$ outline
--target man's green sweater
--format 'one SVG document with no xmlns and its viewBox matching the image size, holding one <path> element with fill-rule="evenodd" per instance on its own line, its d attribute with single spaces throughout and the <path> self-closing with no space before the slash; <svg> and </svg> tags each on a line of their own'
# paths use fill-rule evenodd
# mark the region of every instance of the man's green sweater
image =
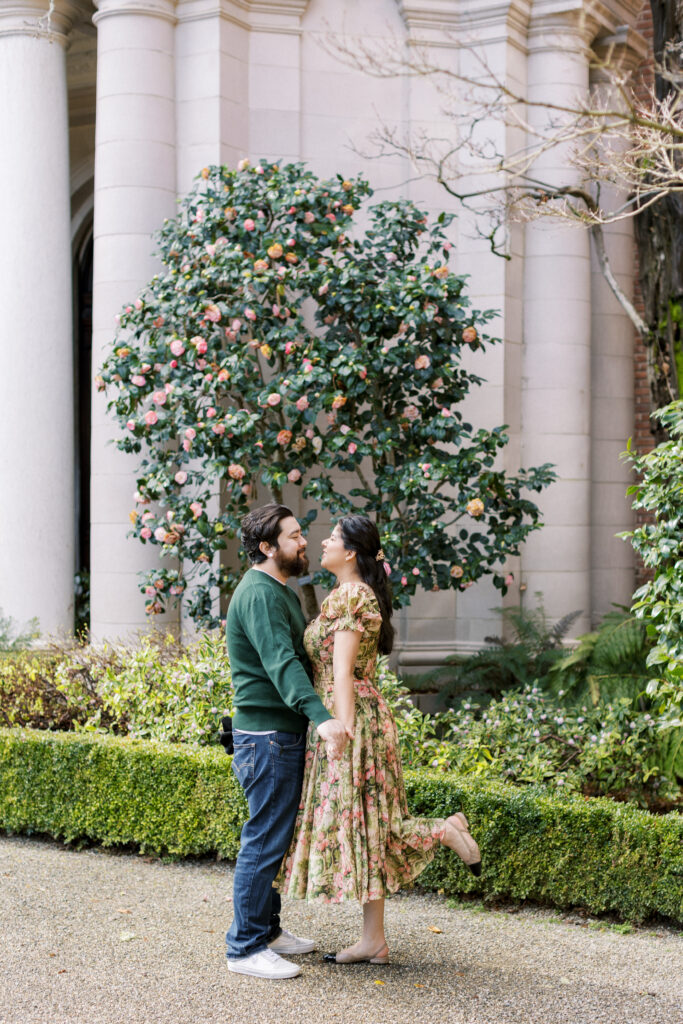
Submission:
<svg viewBox="0 0 683 1024">
<path fill-rule="evenodd" d="M 228 608 L 226 630 L 234 693 L 233 728 L 252 732 L 272 730 L 294 733 L 304 732 L 310 719 L 317 725 L 332 717 L 313 689 L 310 673 L 310 664 L 303 645 L 303 636 L 306 623 L 297 597 L 291 589 L 263 571 L 251 568 L 244 576 L 235 590 Z"/>
</svg>

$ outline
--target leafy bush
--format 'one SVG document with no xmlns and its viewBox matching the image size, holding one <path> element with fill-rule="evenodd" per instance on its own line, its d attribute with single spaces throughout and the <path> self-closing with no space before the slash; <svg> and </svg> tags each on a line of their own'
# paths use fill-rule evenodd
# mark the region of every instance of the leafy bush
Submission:
<svg viewBox="0 0 683 1024">
<path fill-rule="evenodd" d="M 628 489 L 634 495 L 633 508 L 648 512 L 647 520 L 635 530 L 621 535 L 629 538 L 645 566 L 653 571 L 653 578 L 635 592 L 633 610 L 646 624 L 647 630 L 654 643 L 647 660 L 652 675 L 647 688 L 649 694 L 658 700 L 667 713 L 670 727 L 683 727 L 683 401 L 679 400 L 655 413 L 671 438 L 643 456 L 635 453 L 630 442 L 626 456 L 631 463 L 640 482 Z"/>
<path fill-rule="evenodd" d="M 128 735 L 132 738 L 199 744 L 215 743 L 219 718 L 231 709 L 231 676 L 224 636 L 219 633 L 208 633 L 184 649 L 169 635 L 145 635 L 135 649 L 92 648 L 88 647 L 77 649 L 56 666 L 55 685 L 66 698 L 68 705 L 79 710 L 79 728 L 102 729 Z"/>
<path fill-rule="evenodd" d="M 565 654 L 550 668 L 548 681 L 543 680 L 541 685 L 548 686 L 554 693 L 562 689 L 564 703 L 598 702 L 626 697 L 637 703 L 643 711 L 652 710 L 649 700 L 643 700 L 650 674 L 647 665 L 647 658 L 652 645 L 643 622 L 626 611 L 614 611 L 605 616 L 597 630 L 579 637 L 573 650 Z"/>
<path fill-rule="evenodd" d="M 413 814 L 442 817 L 463 808 L 480 845 L 485 871 L 476 880 L 450 851 L 440 850 L 419 883 L 451 895 L 475 891 L 486 897 L 530 898 L 562 907 L 582 906 L 594 913 L 611 911 L 638 922 L 656 913 L 683 923 L 683 817 L 673 814 L 656 817 L 630 806 L 606 801 L 556 795 L 531 787 L 521 789 L 492 781 L 418 771 L 405 774 L 408 799 Z M 168 745 L 93 734 L 46 733 L 28 730 L 0 730 L 0 828 L 13 832 L 42 833 L 71 841 L 89 840 L 107 845 L 132 843 L 144 851 L 176 856 L 215 853 L 223 857 L 235 857 L 247 807 L 224 752 L 178 744 Z"/>
<path fill-rule="evenodd" d="M 157 547 L 164 561 L 140 584 L 151 616 L 186 591 L 189 572 L 194 578 L 188 612 L 205 626 L 217 626 L 213 598 L 233 590 L 243 569 L 237 564 L 219 566 L 217 557 L 254 499 L 280 498 L 286 485 L 302 488 L 304 497 L 335 515 L 358 508 L 378 519 L 398 606 L 409 602 L 417 587 L 461 590 L 486 574 L 506 593 L 504 563 L 539 524 L 539 511 L 527 493 L 544 489 L 555 477 L 548 464 L 509 475 L 495 467 L 508 440 L 505 428 L 481 429 L 463 419 L 462 401 L 482 380 L 465 368 L 463 354 L 494 342 L 483 333 L 494 312 L 471 310 L 464 278 L 449 271 L 448 214 L 431 219 L 409 201 L 382 202 L 367 209 L 367 229 L 354 224 L 359 206 L 372 191 L 362 178 L 322 180 L 299 164 L 242 163 L 237 170 L 208 166 L 158 237 L 162 272 L 121 311 L 119 332 L 99 378 L 124 435 L 117 443 L 125 452 L 143 452 L 132 519 L 134 536 Z"/>
<path fill-rule="evenodd" d="M 520 784 L 541 784 L 591 795 L 612 795 L 658 809 L 682 802 L 679 778 L 683 780 L 683 753 L 679 742 L 663 741 L 656 716 L 635 708 L 630 698 L 579 707 L 563 705 L 561 692 L 556 698 L 537 687 L 526 687 L 490 702 L 484 710 L 467 701 L 458 709 L 425 716 L 411 703 L 408 690 L 381 664 L 378 678 L 382 691 L 396 718 L 403 761 L 407 768 L 426 767 L 465 775 L 484 776 Z"/>
<path fill-rule="evenodd" d="M 77 708 L 70 705 L 64 694 L 60 692 L 55 683 L 56 668 L 65 653 L 23 651 L 0 654 L 0 724 L 6 726 L 28 726 L 40 729 L 69 729 L 82 718 Z"/>
</svg>

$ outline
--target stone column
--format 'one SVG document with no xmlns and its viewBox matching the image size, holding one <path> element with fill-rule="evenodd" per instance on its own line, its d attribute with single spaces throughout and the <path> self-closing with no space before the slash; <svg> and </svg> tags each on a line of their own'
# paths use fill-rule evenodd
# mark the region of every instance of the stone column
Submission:
<svg viewBox="0 0 683 1024">
<path fill-rule="evenodd" d="M 591 395 L 591 290 L 589 237 L 585 228 L 544 217 L 527 225 L 525 240 L 524 293 L 524 329 L 522 367 L 522 465 L 527 466 L 554 462 L 559 480 L 540 496 L 532 495 L 541 507 L 545 526 L 529 538 L 522 549 L 522 567 L 527 603 L 533 604 L 535 591 L 542 592 L 546 610 L 553 619 L 578 608 L 583 614 L 573 627 L 576 634 L 590 627 L 591 601 L 590 574 L 591 538 L 590 515 Z M 578 10 L 532 18 L 528 36 L 528 100 L 570 105 L 589 88 L 587 48 L 592 29 Z M 579 179 L 571 166 L 566 149 L 553 147 L 538 159 L 529 173 L 553 186 L 564 186 Z M 547 130 L 550 114 L 542 107 L 528 107 L 527 117 L 533 128 Z"/>
<path fill-rule="evenodd" d="M 626 492 L 632 477 L 631 469 L 620 457 L 634 428 L 634 369 L 633 362 L 634 328 L 606 281 L 592 247 L 592 438 L 591 581 L 593 614 L 598 617 L 610 611 L 614 603 L 629 605 L 635 584 L 633 547 L 615 534 L 633 528 L 634 515 Z M 626 218 L 603 226 L 603 234 L 610 265 L 627 298 L 633 298 L 634 259 L 632 219 Z M 601 38 L 597 56 L 624 71 L 633 70 L 647 54 L 647 45 L 639 34 L 623 25 L 614 35 Z M 599 68 L 590 76 L 593 100 L 615 109 L 622 100 L 611 79 Z M 602 185 L 601 202 L 604 209 L 621 210 L 628 196 Z M 619 140 L 612 139 L 613 149 Z"/>
<path fill-rule="evenodd" d="M 75 569 L 73 375 L 69 162 L 65 48 L 75 8 L 59 2 L 48 18 L 48 0 L 0 0 L 0 136 L 3 154 L 0 164 L 0 221 L 2 228 L 0 275 L 4 290 L 0 334 L 0 496 L 0 609 L 21 622 L 37 615 L 43 635 L 73 628 L 73 579 Z"/>
<path fill-rule="evenodd" d="M 95 375 L 114 337 L 114 317 L 124 303 L 131 301 L 158 270 L 152 235 L 175 210 L 176 184 L 174 76 L 174 3 L 169 0 L 99 0 L 94 18 L 98 34 L 97 103 L 95 181 L 93 316 L 93 371 Z M 158 547 L 145 548 L 127 537 L 139 456 L 124 456 L 109 443 L 119 429 L 106 413 L 104 396 L 94 392 L 92 426 L 91 539 L 91 630 L 94 638 L 123 636 L 150 626 L 138 588 L 138 572 L 158 564 Z M 177 611 L 154 619 L 153 626 L 177 625 Z"/>
</svg>

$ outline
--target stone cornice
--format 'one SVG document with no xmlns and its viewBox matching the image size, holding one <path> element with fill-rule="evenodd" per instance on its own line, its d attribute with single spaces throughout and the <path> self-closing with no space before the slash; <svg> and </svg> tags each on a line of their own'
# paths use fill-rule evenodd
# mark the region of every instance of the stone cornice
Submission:
<svg viewBox="0 0 683 1024">
<path fill-rule="evenodd" d="M 83 13 L 83 4 L 77 0 L 56 0 L 51 11 L 49 0 L 0 0 L 0 36 L 17 35 L 25 35 L 41 38 L 46 38 L 66 46 L 69 34 L 74 23 Z"/>
<path fill-rule="evenodd" d="M 272 31 L 288 34 L 301 34 L 301 19 L 308 7 L 310 0 L 177 0 L 176 9 L 176 19 L 180 22 L 201 20 L 218 17 L 251 31 Z"/>
<path fill-rule="evenodd" d="M 499 25 L 522 22 L 526 25 L 533 0 L 397 0 L 399 11 L 407 27 L 414 30 L 448 30 Z"/>
</svg>

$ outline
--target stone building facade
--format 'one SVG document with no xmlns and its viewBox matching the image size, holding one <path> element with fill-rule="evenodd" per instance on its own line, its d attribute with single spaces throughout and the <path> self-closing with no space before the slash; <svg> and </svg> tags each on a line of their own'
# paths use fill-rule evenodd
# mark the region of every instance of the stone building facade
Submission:
<svg viewBox="0 0 683 1024">
<path fill-rule="evenodd" d="M 381 122 L 441 138 L 452 129 L 429 82 L 407 76 L 379 79 L 336 59 L 324 41 L 336 33 L 421 44 L 448 68 L 468 59 L 461 42 L 475 41 L 498 74 L 529 98 L 571 102 L 577 91 L 593 88 L 586 48 L 614 44 L 621 60 L 638 63 L 645 45 L 635 28 L 643 0 L 98 0 L 0 0 L 0 189 L 2 326 L 0 348 L 0 608 L 20 621 L 37 614 L 45 633 L 68 627 L 73 619 L 73 572 L 83 565 L 90 569 L 93 637 L 120 637 L 147 625 L 136 576 L 157 554 L 126 538 L 136 465 L 110 445 L 115 428 L 91 382 L 113 337 L 114 315 L 156 271 L 151 236 L 204 165 L 252 158 L 303 160 L 318 174 L 365 172 L 382 196 L 406 194 L 431 211 L 455 207 L 443 189 L 416 176 L 402 156 L 390 153 L 367 162 L 373 132 Z M 469 274 L 474 305 L 500 311 L 493 331 L 503 342 L 471 362 L 488 383 L 469 400 L 472 417 L 484 426 L 508 423 L 511 438 L 506 457 L 510 470 L 547 461 L 556 463 L 559 481 L 540 498 L 546 526 L 526 542 L 507 602 L 529 602 L 539 590 L 551 617 L 580 608 L 579 632 L 615 602 L 628 603 L 635 575 L 630 547 L 614 535 L 631 525 L 626 469 L 618 457 L 634 427 L 633 331 L 597 270 L 584 229 L 540 221 L 510 229 L 510 262 L 497 258 L 462 213 L 453 225 L 454 270 Z M 435 664 L 456 648 L 474 647 L 499 626 L 497 591 L 484 582 L 462 594 L 424 593 L 401 618 L 399 660 L 406 666 Z M 608 244 L 614 268 L 627 292 L 633 284 L 631 228 L 624 222 L 610 230 Z M 569 183 L 573 172 L 557 155 L 548 154 L 537 169 L 551 182 Z M 311 530 L 314 544 L 327 526 L 322 521 Z M 499 146 L 518 145 L 520 140 L 502 137 Z M 176 624 L 181 611 L 163 617 Z"/>
</svg>

